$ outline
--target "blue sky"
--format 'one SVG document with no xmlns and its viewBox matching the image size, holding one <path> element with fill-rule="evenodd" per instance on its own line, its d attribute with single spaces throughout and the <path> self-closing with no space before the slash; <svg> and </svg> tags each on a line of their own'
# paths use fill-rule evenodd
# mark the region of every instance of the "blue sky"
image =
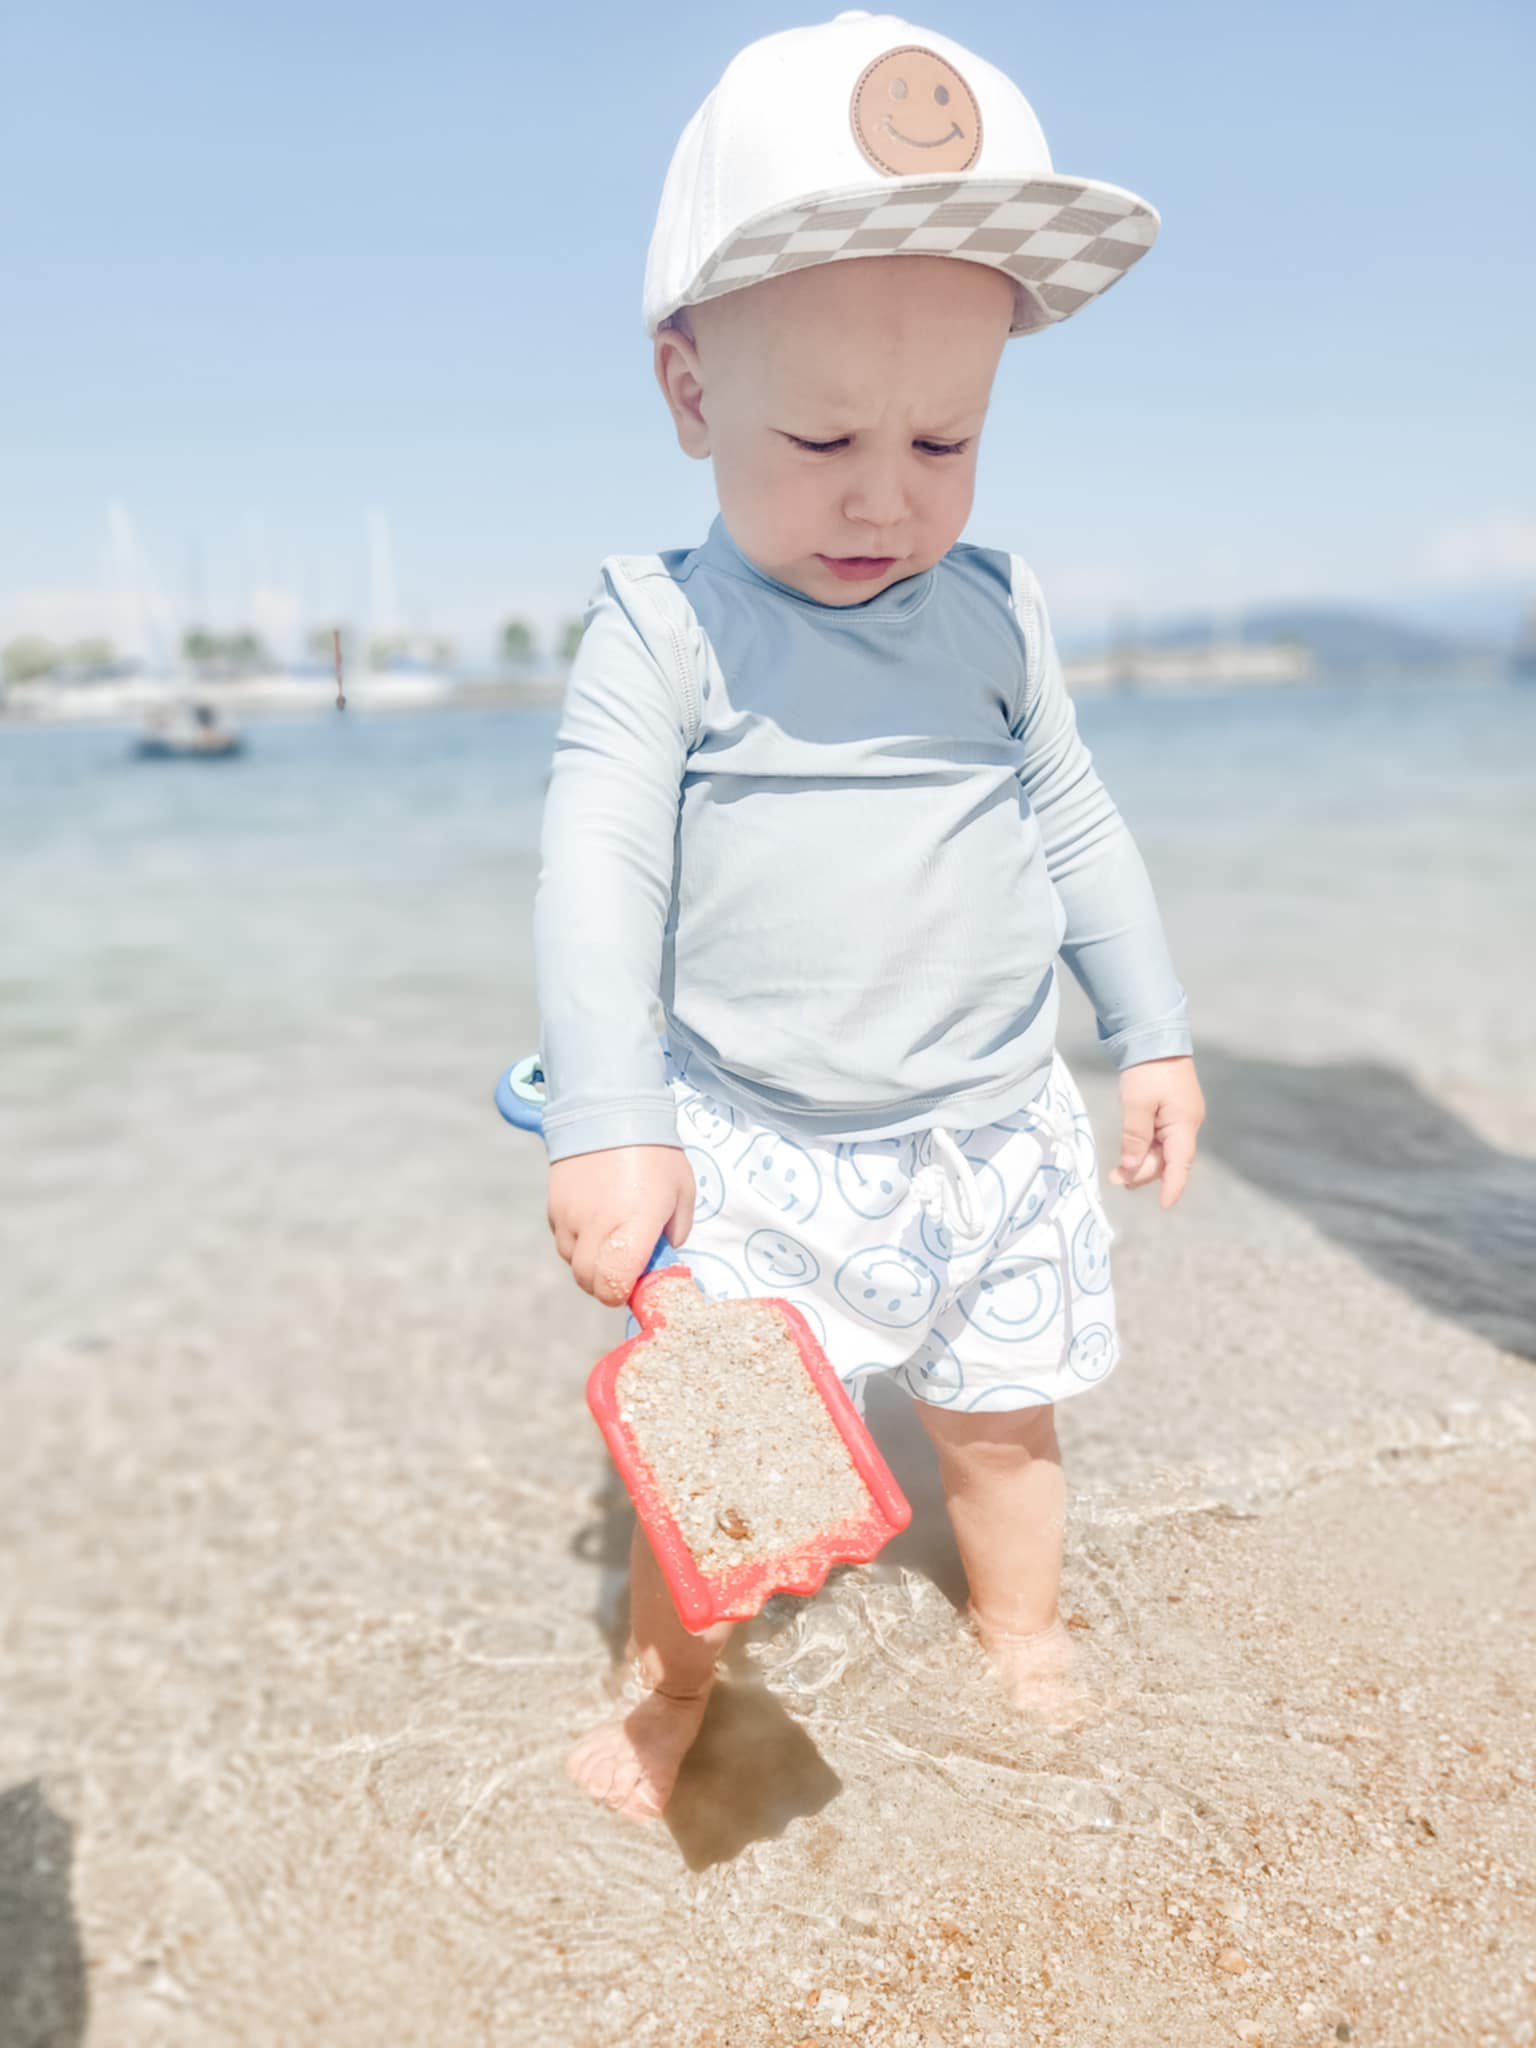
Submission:
<svg viewBox="0 0 1536 2048">
<path fill-rule="evenodd" d="M 514 611 L 543 624 L 580 609 L 604 553 L 691 544 L 713 513 L 709 471 L 675 448 L 639 316 L 645 251 L 666 164 L 683 123 L 745 41 L 838 11 L 677 0 L 664 9 L 284 0 L 113 4 L 6 0 L 0 23 L 0 633 L 110 626 L 133 638 L 135 584 L 173 620 L 193 601 L 216 624 L 255 618 L 278 636 L 300 619 L 367 611 L 366 515 L 389 540 L 400 622 L 456 632 L 472 650 Z M 1163 215 L 1157 247 L 1112 293 L 1058 330 L 1008 344 L 985 434 L 970 537 L 1029 555 L 1067 635 L 1128 606 L 1145 615 L 1313 596 L 1354 597 L 1428 617 L 1509 620 L 1536 589 L 1536 278 L 1528 238 L 1536 207 L 1536 12 L 1526 4 L 1097 5 L 1091 12 L 950 0 L 916 17 L 1008 70 L 1034 104 L 1058 167 L 1133 188 Z"/>
</svg>

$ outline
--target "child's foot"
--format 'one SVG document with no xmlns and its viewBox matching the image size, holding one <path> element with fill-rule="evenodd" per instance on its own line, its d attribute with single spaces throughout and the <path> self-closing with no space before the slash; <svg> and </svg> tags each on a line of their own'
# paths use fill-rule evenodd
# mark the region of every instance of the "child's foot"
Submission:
<svg viewBox="0 0 1536 2048">
<path fill-rule="evenodd" d="M 697 1736 L 713 1684 L 713 1677 L 697 1692 L 675 1695 L 647 1688 L 624 1716 L 601 1725 L 582 1739 L 567 1760 L 567 1774 L 596 1801 L 628 1819 L 640 1821 L 660 1816 L 669 1800 L 685 1756 Z M 637 1688 L 633 1681 L 625 1692 L 632 1698 Z"/>
<path fill-rule="evenodd" d="M 971 1608 L 970 1619 L 1013 1704 L 1055 1731 L 1092 1725 L 1103 1719 L 1106 1704 L 1073 1674 L 1075 1652 L 1067 1626 L 1059 1615 L 1042 1629 L 1022 1634 L 992 1628 Z"/>
</svg>

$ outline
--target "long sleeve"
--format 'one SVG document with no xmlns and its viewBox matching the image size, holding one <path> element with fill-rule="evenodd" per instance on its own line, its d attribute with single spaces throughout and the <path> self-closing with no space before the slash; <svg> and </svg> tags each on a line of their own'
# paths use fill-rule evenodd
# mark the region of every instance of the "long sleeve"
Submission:
<svg viewBox="0 0 1536 2048">
<path fill-rule="evenodd" d="M 1040 824 L 1049 875 L 1066 914 L 1060 952 L 1094 1007 L 1101 1042 L 1119 1068 L 1192 1051 L 1186 997 L 1174 970 L 1149 877 L 1135 842 L 1094 768 L 1089 750 L 1080 737 L 1039 583 L 1026 563 L 1014 556 L 1014 605 L 1024 633 L 1028 669 L 1022 713 L 1012 729 L 1028 748 L 1020 780 Z"/>
<path fill-rule="evenodd" d="M 610 556 L 584 614 L 585 630 L 568 680 L 542 817 L 539 876 L 534 905 L 534 948 L 545 1092 L 544 1131 L 549 1160 L 626 1145 L 680 1143 L 656 1023 L 663 944 L 673 882 L 680 786 L 687 753 L 686 708 L 669 671 L 667 629 L 638 583 Z"/>
</svg>

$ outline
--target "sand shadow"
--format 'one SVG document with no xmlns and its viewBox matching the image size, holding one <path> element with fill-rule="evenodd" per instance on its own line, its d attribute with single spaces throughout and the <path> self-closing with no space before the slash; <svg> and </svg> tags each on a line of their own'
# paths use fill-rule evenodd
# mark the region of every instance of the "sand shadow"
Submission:
<svg viewBox="0 0 1536 2048">
<path fill-rule="evenodd" d="M 615 1467 L 606 1461 L 601 1485 L 594 1499 L 592 1517 L 578 1529 L 570 1544 L 572 1556 L 597 1570 L 594 1618 L 612 1661 L 616 1666 L 623 1656 L 628 1626 L 626 1589 L 629 1557 L 635 1521 L 634 1511 Z"/>
<path fill-rule="evenodd" d="M 968 1585 L 947 1514 L 936 1454 L 919 1417 L 917 1404 L 895 1373 L 873 1376 L 866 1390 L 866 1423 L 912 1509 L 912 1522 L 882 1549 L 875 1568 L 881 1572 L 909 1569 L 933 1584 L 958 1612 L 968 1603 Z"/>
<path fill-rule="evenodd" d="M 1536 1360 L 1536 1161 L 1491 1146 L 1395 1069 L 1367 1062 L 1327 1066 L 1298 1066 L 1201 1048 L 1198 1067 L 1210 1110 L 1201 1145 L 1264 1192 L 1286 1202 L 1376 1273 L 1419 1303 L 1522 1358 Z"/>
<path fill-rule="evenodd" d="M 664 1818 L 689 1869 L 696 1871 L 733 1859 L 752 1842 L 779 1837 L 792 1820 L 818 1813 L 842 1790 L 842 1781 L 824 1759 L 805 1730 L 761 1684 L 733 1679 L 716 1686 L 698 1739 L 688 1757 Z"/>
<path fill-rule="evenodd" d="M 7 2048 L 78 2048 L 86 2036 L 88 1996 L 84 1959 L 70 1894 L 74 1830 L 51 1806 L 40 1783 L 32 1779 L 0 1792 L 0 2041 Z"/>
<path fill-rule="evenodd" d="M 821 1756 L 810 1736 L 758 1679 L 747 1655 L 748 1633 L 745 1626 L 734 1632 L 722 1660 L 729 1678 L 718 1685 L 664 1818 L 688 1867 L 696 1871 L 732 1859 L 753 1842 L 780 1836 L 791 1820 L 820 1812 L 841 1789 L 841 1780 Z M 627 1574 L 635 1512 L 615 1468 L 609 1463 L 594 1503 L 594 1516 L 572 1538 L 572 1554 L 597 1570 L 594 1619 L 616 1670 L 623 1658 L 628 1634 Z"/>
</svg>

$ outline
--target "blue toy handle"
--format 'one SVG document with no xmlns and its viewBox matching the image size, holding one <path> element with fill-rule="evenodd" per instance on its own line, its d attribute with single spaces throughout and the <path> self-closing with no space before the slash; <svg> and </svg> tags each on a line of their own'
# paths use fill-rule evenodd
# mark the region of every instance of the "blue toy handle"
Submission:
<svg viewBox="0 0 1536 2048">
<path fill-rule="evenodd" d="M 539 1054 L 526 1057 L 501 1074 L 495 1089 L 495 1103 L 498 1111 L 507 1122 L 520 1129 L 543 1136 L 544 1079 Z M 641 1276 L 661 1267 L 679 1263 L 677 1255 L 663 1230 Z"/>
<path fill-rule="evenodd" d="M 516 1127 L 542 1135 L 542 1107 L 544 1099 L 544 1078 L 539 1056 L 535 1054 L 527 1057 L 503 1073 L 498 1081 L 495 1092 L 496 1107 L 504 1119 Z"/>
</svg>

